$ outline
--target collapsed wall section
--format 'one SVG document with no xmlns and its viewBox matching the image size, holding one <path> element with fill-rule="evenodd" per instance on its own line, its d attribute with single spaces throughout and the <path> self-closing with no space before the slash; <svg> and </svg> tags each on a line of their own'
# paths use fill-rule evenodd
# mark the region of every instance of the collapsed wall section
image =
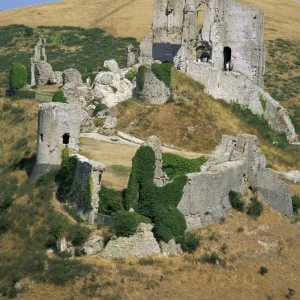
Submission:
<svg viewBox="0 0 300 300">
<path fill-rule="evenodd" d="M 258 146 L 258 140 L 256 136 L 245 134 L 236 137 L 226 136 L 222 136 L 222 142 L 216 148 L 212 155 L 208 156 L 208 160 L 201 168 L 201 172 L 197 173 L 187 174 L 188 180 L 184 190 L 183 196 L 178 206 L 178 208 L 186 218 L 188 230 L 200 228 L 208 224 L 215 223 L 225 216 L 231 207 L 229 200 L 229 192 L 234 191 L 242 194 L 250 188 L 268 204 L 284 216 L 293 217 L 293 212 L 291 196 L 289 186 L 282 181 L 279 176 L 274 170 L 266 168 L 266 160 Z"/>
<path fill-rule="evenodd" d="M 96 220 L 98 215 L 99 201 L 99 192 L 101 188 L 102 173 L 104 172 L 105 166 L 101 163 L 90 160 L 85 157 L 76 154 L 77 161 L 77 165 L 74 178 L 72 189 L 73 192 L 69 200 L 71 204 L 76 206 L 76 209 L 80 216 L 86 221 L 93 224 Z"/>
</svg>

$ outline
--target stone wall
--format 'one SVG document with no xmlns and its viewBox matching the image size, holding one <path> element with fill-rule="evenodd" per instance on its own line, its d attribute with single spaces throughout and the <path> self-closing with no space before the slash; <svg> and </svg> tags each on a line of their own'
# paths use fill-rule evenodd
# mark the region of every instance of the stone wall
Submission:
<svg viewBox="0 0 300 300">
<path fill-rule="evenodd" d="M 98 216 L 99 198 L 98 194 L 101 188 L 101 184 L 102 174 L 106 168 L 103 164 L 90 160 L 85 157 L 76 154 L 77 160 L 77 166 L 72 189 L 76 192 L 68 201 L 75 205 L 78 212 L 82 219 L 92 224 L 96 221 Z M 91 189 L 91 197 L 87 200 L 91 202 L 88 204 L 84 203 L 84 199 L 87 195 L 89 189 Z"/>
<path fill-rule="evenodd" d="M 292 201 L 289 187 L 281 180 L 279 176 L 274 170 L 266 168 L 266 160 L 258 146 L 258 139 L 252 135 L 245 134 L 235 137 L 227 136 L 223 136 L 222 141 L 216 148 L 212 155 L 208 156 L 208 160 L 201 168 L 201 172 L 197 173 L 187 174 L 188 182 L 184 189 L 184 194 L 178 206 L 178 208 L 185 216 L 189 230 L 196 229 L 218 221 L 225 216 L 231 207 L 229 200 L 229 192 L 234 191 L 242 194 L 249 188 L 257 193 L 268 204 L 284 216 L 293 217 Z"/>
<path fill-rule="evenodd" d="M 226 72 L 216 68 L 211 67 L 210 63 L 190 63 L 185 70 L 186 74 L 198 82 L 205 85 L 206 90 L 204 91 L 216 99 L 221 99 L 229 103 L 233 101 L 246 106 L 255 114 L 263 115 L 268 122 L 272 129 L 278 132 L 285 132 L 290 143 L 297 142 L 298 139 L 295 130 L 288 113 L 285 109 L 266 92 L 242 74 L 238 72 Z"/>
<path fill-rule="evenodd" d="M 38 124 L 37 154 L 36 167 L 35 165 L 33 176 L 36 176 L 54 167 L 59 167 L 61 163 L 61 154 L 63 149 L 67 147 L 71 150 L 77 152 L 79 151 L 79 143 L 81 119 L 80 118 L 81 108 L 72 105 L 60 103 L 44 103 L 39 105 Z"/>
</svg>

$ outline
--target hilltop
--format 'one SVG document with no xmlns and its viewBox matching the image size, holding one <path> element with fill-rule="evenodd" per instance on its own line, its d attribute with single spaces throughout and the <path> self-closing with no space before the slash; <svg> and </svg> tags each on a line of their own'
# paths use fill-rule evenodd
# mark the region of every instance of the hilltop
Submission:
<svg viewBox="0 0 300 300">
<path fill-rule="evenodd" d="M 36 27 L 41 25 L 48 26 L 78 26 L 86 28 L 100 27 L 109 33 L 117 36 L 130 37 L 134 37 L 140 40 L 151 31 L 153 0 L 116 0 L 112 1 L 102 0 L 65 0 L 58 3 L 53 3 L 22 8 L 5 11 L 0 12 L 0 26 L 5 26 L 13 24 L 23 24 L 29 26 Z M 265 10 L 266 23 L 265 28 L 265 39 L 270 40 L 278 38 L 296 40 L 300 40 L 300 34 L 298 29 L 300 25 L 299 8 L 300 4 L 296 1 L 288 0 L 267 0 L 263 1 L 257 0 L 239 0 L 238 2 L 246 5 L 251 4 Z"/>
</svg>

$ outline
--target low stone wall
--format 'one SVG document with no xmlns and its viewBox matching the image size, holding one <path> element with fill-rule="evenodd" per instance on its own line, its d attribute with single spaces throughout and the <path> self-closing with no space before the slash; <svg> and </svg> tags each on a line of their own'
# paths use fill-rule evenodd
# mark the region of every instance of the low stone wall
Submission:
<svg viewBox="0 0 300 300">
<path fill-rule="evenodd" d="M 262 89 L 254 84 L 252 81 L 242 74 L 237 72 L 226 72 L 219 69 L 213 68 L 207 63 L 190 63 L 186 69 L 186 74 L 193 78 L 196 81 L 205 85 L 208 94 L 217 99 L 221 99 L 228 103 L 233 101 L 246 106 L 255 114 L 263 115 L 268 122 L 272 129 L 278 132 L 285 132 L 290 143 L 297 142 L 298 138 L 288 113 L 284 108 L 267 93 Z"/>
</svg>

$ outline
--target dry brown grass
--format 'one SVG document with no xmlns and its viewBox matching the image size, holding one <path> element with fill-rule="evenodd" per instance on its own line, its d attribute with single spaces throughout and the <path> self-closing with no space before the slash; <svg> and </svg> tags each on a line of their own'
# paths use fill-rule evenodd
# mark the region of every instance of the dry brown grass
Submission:
<svg viewBox="0 0 300 300">
<path fill-rule="evenodd" d="M 299 250 L 300 242 L 300 228 L 281 217 L 269 207 L 265 207 L 264 213 L 256 221 L 244 214 L 234 211 L 221 224 L 211 225 L 197 233 L 201 238 L 200 248 L 193 254 L 183 255 L 174 258 L 156 257 L 152 266 L 141 266 L 137 260 L 132 259 L 117 261 L 108 261 L 95 257 L 87 257 L 79 260 L 91 264 L 96 268 L 89 277 L 66 287 L 56 287 L 46 284 L 35 284 L 32 289 L 20 298 L 30 300 L 55 299 L 85 299 L 89 297 L 79 292 L 85 281 L 87 286 L 100 285 L 106 282 L 114 283 L 108 286 L 98 289 L 98 295 L 88 299 L 194 299 L 213 300 L 226 298 L 230 300 L 243 299 L 267 299 L 267 295 L 274 295 L 274 300 L 284 299 L 289 287 L 295 289 L 296 293 L 294 299 L 297 299 L 300 276 L 300 254 Z M 210 265 L 198 261 L 203 253 L 217 251 L 225 262 L 218 265 Z M 262 277 L 258 272 L 261 266 L 267 267 L 268 273 Z M 238 233 L 238 228 L 243 228 L 242 232 Z"/>
<path fill-rule="evenodd" d="M 246 125 L 239 119 L 233 113 L 229 107 L 221 102 L 214 100 L 203 92 L 195 82 L 182 73 L 174 70 L 172 72 L 172 81 L 174 97 L 180 100 L 178 104 L 172 103 L 161 106 L 153 105 L 139 101 L 131 101 L 125 102 L 119 106 L 118 119 L 118 123 L 119 129 L 127 132 L 139 138 L 144 139 L 153 134 L 158 136 L 164 144 L 170 145 L 190 151 L 201 153 L 210 153 L 219 142 L 223 134 L 234 135 L 245 133 L 253 134 L 258 136 L 263 151 L 267 158 L 267 163 L 277 170 L 284 171 L 296 169 L 300 169 L 300 153 L 292 149 L 282 149 L 275 147 L 270 143 L 264 139 L 258 129 Z"/>
<path fill-rule="evenodd" d="M 64 25 L 86 27 L 99 27 L 104 29 L 111 34 L 121 36 L 131 36 L 142 40 L 151 30 L 153 0 L 116 0 L 112 1 L 104 0 L 66 0 L 61 2 L 39 5 L 0 12 L 0 25 L 3 26 L 11 24 L 23 24 L 35 27 L 40 25 L 51 26 L 62 26 Z M 265 39 L 271 39 L 279 38 L 295 40 L 300 39 L 299 28 L 300 13 L 299 4 L 296 0 L 238 0 L 242 4 L 253 4 L 265 10 L 266 19 L 265 32 Z"/>
<path fill-rule="evenodd" d="M 102 181 L 105 186 L 118 190 L 124 189 L 127 185 L 129 178 L 132 165 L 132 159 L 136 152 L 138 147 L 104 142 L 86 138 L 81 138 L 80 144 L 81 154 L 93 160 L 102 162 L 106 165 L 106 169 Z M 178 151 L 172 152 L 187 158 L 196 158 L 202 155 L 199 153 L 188 152 Z"/>
</svg>

